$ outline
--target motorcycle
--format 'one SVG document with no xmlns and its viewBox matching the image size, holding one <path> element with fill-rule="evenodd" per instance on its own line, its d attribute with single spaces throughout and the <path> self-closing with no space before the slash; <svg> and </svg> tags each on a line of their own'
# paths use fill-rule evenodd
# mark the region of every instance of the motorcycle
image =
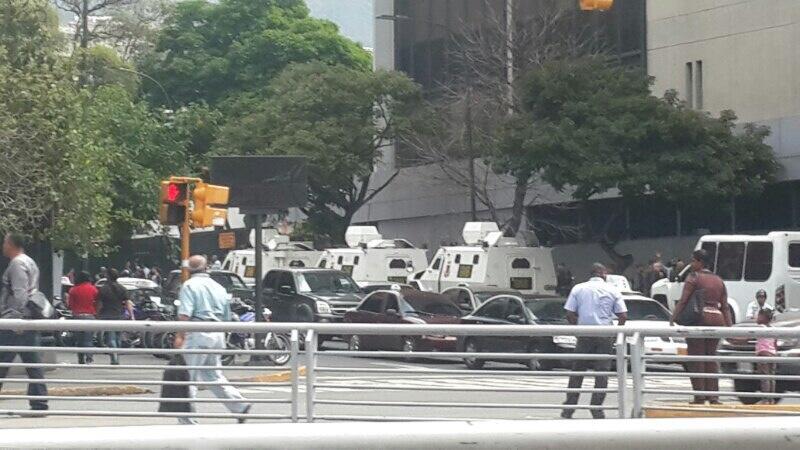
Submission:
<svg viewBox="0 0 800 450">
<path fill-rule="evenodd" d="M 227 333 L 226 338 L 226 348 L 229 350 L 250 350 L 256 348 L 255 341 L 255 335 L 248 333 Z M 231 307 L 234 321 L 245 322 L 254 322 L 256 317 L 254 308 L 250 304 L 240 301 L 231 302 Z M 268 332 L 264 339 L 264 348 L 268 350 L 274 350 L 287 351 L 290 347 L 290 341 L 288 335 L 278 333 Z M 274 354 L 268 355 L 268 359 L 275 365 L 281 366 L 287 364 L 290 359 L 290 353 L 283 354 Z M 222 364 L 227 366 L 235 364 L 236 359 L 236 354 L 227 354 L 222 356 Z M 262 312 L 265 321 L 271 321 L 271 312 L 268 308 L 264 308 Z"/>
<path fill-rule="evenodd" d="M 53 335 L 54 345 L 60 347 L 70 347 L 75 345 L 74 331 L 60 330 L 58 331 L 53 331 Z M 53 300 L 53 306 L 56 312 L 56 320 L 69 320 L 73 318 L 72 312 L 61 298 L 57 296 Z"/>
</svg>

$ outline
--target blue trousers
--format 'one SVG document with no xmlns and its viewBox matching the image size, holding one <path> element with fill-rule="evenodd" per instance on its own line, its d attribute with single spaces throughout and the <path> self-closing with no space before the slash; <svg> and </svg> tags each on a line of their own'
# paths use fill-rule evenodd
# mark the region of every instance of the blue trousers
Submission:
<svg viewBox="0 0 800 450">
<path fill-rule="evenodd" d="M 19 334 L 8 330 L 0 332 L 0 345 L 7 346 L 21 346 L 34 347 L 39 345 L 39 334 L 32 331 L 26 331 Z M 28 384 L 27 396 L 47 396 L 47 389 L 45 383 L 34 381 L 44 379 L 44 374 L 42 368 L 38 367 L 26 367 L 28 378 L 32 381 Z M 37 364 L 41 363 L 41 359 L 38 353 L 32 352 L 5 352 L 0 352 L 0 362 L 5 363 L 11 363 L 18 353 L 23 363 Z M 29 400 L 31 408 L 37 410 L 44 410 L 48 409 L 48 404 L 46 400 Z M 0 367 L 0 379 L 5 379 L 8 372 L 9 367 Z M 0 390 L 2 390 L 2 383 L 0 383 Z"/>
</svg>

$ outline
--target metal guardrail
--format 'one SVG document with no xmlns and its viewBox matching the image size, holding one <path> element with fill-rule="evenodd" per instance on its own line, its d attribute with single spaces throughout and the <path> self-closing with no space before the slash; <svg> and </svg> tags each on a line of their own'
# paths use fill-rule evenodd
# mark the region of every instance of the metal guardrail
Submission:
<svg viewBox="0 0 800 450">
<path fill-rule="evenodd" d="M 603 406 L 575 405 L 575 410 L 616 410 L 618 417 L 642 417 L 645 395 L 689 396 L 697 394 L 689 389 L 656 389 L 648 387 L 648 380 L 654 377 L 695 377 L 741 379 L 763 379 L 767 376 L 751 374 L 699 374 L 683 372 L 654 372 L 649 365 L 692 361 L 800 363 L 800 357 L 717 356 L 713 357 L 650 355 L 645 353 L 644 337 L 721 338 L 766 336 L 780 338 L 800 338 L 800 329 L 778 328 L 740 328 L 615 326 L 433 325 L 388 325 L 311 323 L 251 323 L 84 321 L 42 321 L 0 320 L 0 330 L 21 331 L 63 331 L 194 332 L 281 333 L 290 335 L 290 348 L 283 350 L 236 350 L 54 347 L 13 347 L 0 345 L 0 351 L 64 352 L 131 355 L 140 354 L 231 354 L 257 356 L 287 354 L 291 356 L 286 381 L 230 380 L 230 385 L 252 388 L 268 386 L 289 387 L 288 397 L 246 400 L 254 404 L 284 405 L 285 411 L 270 414 L 250 413 L 246 418 L 313 422 L 317 420 L 432 420 L 429 418 L 360 414 L 356 415 L 319 413 L 320 407 L 341 406 L 364 407 L 420 407 L 440 409 L 475 409 L 479 417 L 481 409 L 560 410 L 565 407 L 560 403 L 529 403 L 387 400 L 380 395 L 374 400 L 332 399 L 317 395 L 320 389 L 346 389 L 380 393 L 388 388 L 350 383 L 330 383 L 318 376 L 325 374 L 398 375 L 419 375 L 420 371 L 408 368 L 338 367 L 323 364 L 319 356 L 394 358 L 456 358 L 475 357 L 476 353 L 458 352 L 423 352 L 318 350 L 316 335 L 481 336 L 551 337 L 556 336 L 596 336 L 616 339 L 615 353 L 607 355 L 564 353 L 479 353 L 480 359 L 521 360 L 608 360 L 617 363 L 611 372 L 580 371 L 508 370 L 498 371 L 447 369 L 434 371 L 437 376 L 476 377 L 490 373 L 492 377 L 521 376 L 531 380 L 552 377 L 605 375 L 616 381 L 616 386 L 604 389 L 555 387 L 485 387 L 433 386 L 424 388 L 396 386 L 390 390 L 427 390 L 432 392 L 561 393 L 613 393 L 617 398 Z M 51 416 L 84 416 L 238 418 L 245 416 L 229 413 L 160 413 L 152 411 L 53 409 L 46 412 Z M 118 379 L 63 378 L 51 375 L 45 380 L 48 384 L 105 386 L 122 384 L 139 386 L 190 385 L 205 387 L 221 383 L 165 381 L 134 376 Z M 110 397 L 0 395 L 0 400 L 21 400 L 44 399 L 65 402 L 76 401 L 134 403 L 155 403 L 167 400 L 156 396 Z M 128 374 L 144 371 L 162 372 L 168 367 L 162 362 L 156 364 L 101 365 L 0 363 L 7 367 L 25 367 L 120 370 Z M 800 398 L 800 394 L 786 393 L 769 394 L 723 391 L 712 393 L 721 397 Z M 286 367 L 235 365 L 220 368 L 226 371 L 286 372 Z M 767 378 L 778 380 L 799 381 L 799 375 L 774 375 Z M 30 415 L 28 410 L 0 409 L 0 414 Z M 28 383 L 28 377 L 4 378 L 3 383 Z M 194 403 L 224 403 L 225 400 L 197 398 Z M 187 366 L 188 370 L 206 368 L 202 366 Z M 629 374 L 633 389 L 627 391 Z M 464 420 L 444 416 L 444 420 Z"/>
</svg>

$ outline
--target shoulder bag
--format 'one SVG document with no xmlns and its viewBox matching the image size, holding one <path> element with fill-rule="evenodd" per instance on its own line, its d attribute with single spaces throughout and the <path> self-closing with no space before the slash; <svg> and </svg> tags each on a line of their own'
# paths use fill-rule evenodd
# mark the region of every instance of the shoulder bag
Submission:
<svg viewBox="0 0 800 450">
<path fill-rule="evenodd" d="M 30 313 L 32 319 L 51 319 L 55 317 L 55 310 L 44 294 L 37 290 L 35 290 L 29 296 L 26 306 Z"/>
<path fill-rule="evenodd" d="M 678 315 L 676 318 L 676 323 L 682 326 L 691 326 L 702 325 L 703 321 L 703 309 L 705 302 L 705 290 L 697 287 L 690 296 L 683 310 Z M 698 272 L 695 276 L 699 279 L 700 275 Z"/>
</svg>

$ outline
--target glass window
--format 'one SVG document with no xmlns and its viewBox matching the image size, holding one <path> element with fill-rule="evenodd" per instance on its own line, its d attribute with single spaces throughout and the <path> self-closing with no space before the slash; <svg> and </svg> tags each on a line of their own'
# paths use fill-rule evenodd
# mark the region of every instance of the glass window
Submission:
<svg viewBox="0 0 800 450">
<path fill-rule="evenodd" d="M 500 297 L 485 304 L 477 311 L 475 315 L 499 320 L 506 320 L 505 312 L 510 299 L 506 297 Z"/>
<path fill-rule="evenodd" d="M 790 243 L 788 251 L 788 265 L 791 267 L 800 267 L 800 243 Z"/>
<path fill-rule="evenodd" d="M 459 317 L 463 314 L 462 311 L 450 302 L 421 297 L 420 298 L 406 297 L 406 303 L 413 309 L 406 312 L 415 313 L 419 313 L 431 315 L 442 315 L 455 317 Z"/>
<path fill-rule="evenodd" d="M 232 261 L 230 260 L 226 260 L 223 265 L 223 270 L 231 270 Z"/>
<path fill-rule="evenodd" d="M 512 269 L 530 269 L 530 263 L 528 259 L 526 258 L 517 258 L 513 260 L 511 265 Z"/>
<path fill-rule="evenodd" d="M 327 260 L 326 259 L 322 259 L 319 263 L 318 267 L 321 268 L 326 268 L 327 264 Z"/>
<path fill-rule="evenodd" d="M 459 254 L 458 253 L 455 257 L 455 262 L 456 264 L 460 263 L 461 259 L 461 255 Z"/>
<path fill-rule="evenodd" d="M 518 300 L 512 299 L 510 302 L 508 310 L 506 314 L 506 317 L 513 315 L 525 317 L 522 304 Z"/>
<path fill-rule="evenodd" d="M 388 294 L 387 297 L 385 304 L 384 310 L 394 309 L 395 311 L 399 311 L 399 309 L 398 300 L 396 296 L 392 294 Z"/>
<path fill-rule="evenodd" d="M 708 267 L 709 270 L 716 273 L 717 246 L 717 242 L 702 242 L 701 248 L 707 252 L 709 257 L 710 263 L 710 267 Z"/>
<path fill-rule="evenodd" d="M 627 300 L 626 302 L 628 320 L 651 321 L 669 321 L 671 314 L 659 303 L 655 301 L 641 300 Z"/>
<path fill-rule="evenodd" d="M 478 264 L 480 259 L 479 255 L 474 255 L 473 260 L 473 264 L 476 265 Z"/>
<path fill-rule="evenodd" d="M 366 298 L 358 308 L 359 310 L 369 312 L 380 313 L 383 301 L 388 294 L 380 292 L 377 292 Z"/>
<path fill-rule="evenodd" d="M 446 297 L 449 300 L 455 303 L 457 303 L 457 301 L 460 295 L 463 290 L 461 289 L 455 288 L 457 289 L 449 289 L 443 292 L 442 291 L 442 295 Z"/>
<path fill-rule="evenodd" d="M 458 266 L 457 278 L 471 278 L 473 266 L 469 265 L 462 264 Z"/>
<path fill-rule="evenodd" d="M 744 277 L 746 281 L 766 281 L 771 277 L 772 268 L 773 246 L 771 242 L 749 242 L 747 246 L 745 266 L 745 275 Z"/>
<path fill-rule="evenodd" d="M 564 309 L 565 300 L 561 299 L 548 300 L 540 299 L 525 300 L 525 304 L 528 309 L 539 322 L 561 322 L 566 323 L 566 313 Z"/>
<path fill-rule="evenodd" d="M 287 272 L 281 272 L 280 274 L 279 281 L 278 283 L 279 287 L 288 286 L 295 290 L 295 285 L 294 278 L 291 273 Z"/>
<path fill-rule="evenodd" d="M 344 274 L 332 271 L 321 271 L 317 272 L 298 273 L 299 292 L 318 292 L 341 293 L 355 293 L 359 292 L 357 285 L 350 277 Z"/>
<path fill-rule="evenodd" d="M 353 265 L 358 265 L 360 260 L 360 257 L 359 256 L 355 256 L 354 259 Z"/>
<path fill-rule="evenodd" d="M 406 263 L 404 260 L 400 259 L 392 259 L 389 264 L 389 268 L 392 269 L 405 269 L 406 267 Z"/>
<path fill-rule="evenodd" d="M 305 263 L 301 260 L 294 260 L 289 263 L 289 267 L 305 267 Z"/>
<path fill-rule="evenodd" d="M 268 272 L 263 282 L 263 287 L 266 289 L 271 289 L 273 290 L 277 288 L 277 281 L 279 277 L 279 272 L 272 271 Z"/>
<path fill-rule="evenodd" d="M 432 269 L 435 270 L 439 270 L 441 265 L 441 257 L 437 258 L 436 258 L 432 266 Z"/>
<path fill-rule="evenodd" d="M 337 264 L 339 264 L 339 265 L 343 264 L 343 257 L 341 256 L 339 256 L 337 260 Z"/>
<path fill-rule="evenodd" d="M 741 280 L 742 276 L 745 251 L 745 243 L 741 242 L 720 242 L 718 246 L 717 267 L 717 274 L 724 280 L 732 281 Z"/>
</svg>

